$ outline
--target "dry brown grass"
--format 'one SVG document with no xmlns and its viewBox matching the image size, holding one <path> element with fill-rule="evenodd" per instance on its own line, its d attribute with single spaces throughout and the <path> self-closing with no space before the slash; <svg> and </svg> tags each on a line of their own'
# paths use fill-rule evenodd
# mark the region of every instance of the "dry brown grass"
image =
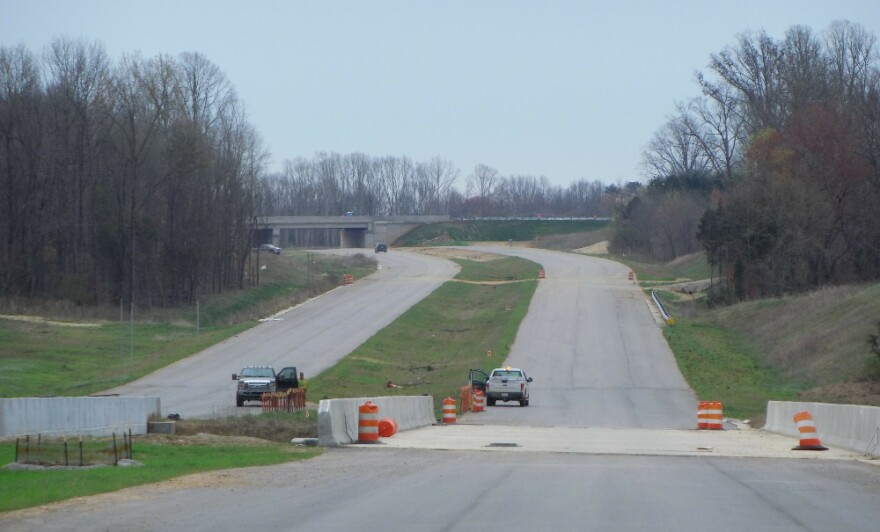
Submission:
<svg viewBox="0 0 880 532">
<path fill-rule="evenodd" d="M 294 438 L 317 438 L 317 415 L 313 412 L 305 411 L 292 413 L 278 412 L 266 413 L 259 415 L 248 415 L 209 419 L 183 419 L 176 422 L 175 433 L 179 436 L 197 437 L 203 440 L 211 440 L 205 434 L 217 436 L 250 438 L 275 442 L 287 443 Z M 221 441 L 228 442 L 228 437 Z"/>
<path fill-rule="evenodd" d="M 602 242 L 609 240 L 612 232 L 608 226 L 597 230 L 587 232 L 555 235 L 541 236 L 535 239 L 532 245 L 534 247 L 558 250 L 576 250 Z"/>
</svg>

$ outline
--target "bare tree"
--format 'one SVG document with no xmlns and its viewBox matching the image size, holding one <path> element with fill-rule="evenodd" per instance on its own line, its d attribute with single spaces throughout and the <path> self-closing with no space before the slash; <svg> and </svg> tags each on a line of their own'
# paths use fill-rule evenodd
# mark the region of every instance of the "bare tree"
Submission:
<svg viewBox="0 0 880 532">
<path fill-rule="evenodd" d="M 52 176 L 53 207 L 55 224 L 52 228 L 52 244 L 55 248 L 62 270 L 71 274 L 89 272 L 88 290 L 97 298 L 98 272 L 96 261 L 97 217 L 96 195 L 101 172 L 100 153 L 107 140 L 107 116 L 101 115 L 98 100 L 102 97 L 110 66 L 103 45 L 59 37 L 52 42 L 44 55 L 48 71 L 46 108 L 51 120 L 52 128 L 47 133 L 48 141 L 52 147 L 47 154 L 52 159 L 48 171 Z"/>
<path fill-rule="evenodd" d="M 416 164 L 416 188 L 418 196 L 418 205 L 417 212 L 428 214 L 439 214 L 443 212 L 443 199 L 447 197 L 458 176 L 458 171 L 452 163 L 437 156 L 425 163 Z"/>
<path fill-rule="evenodd" d="M 52 214 L 42 207 L 47 203 L 47 195 L 50 191 L 45 182 L 46 176 L 42 170 L 41 153 L 45 123 L 43 109 L 43 92 L 39 77 L 40 73 L 36 58 L 21 44 L 14 48 L 0 48 L 0 150 L 1 168 L 0 185 L 4 198 L 0 207 L 0 227 L 2 231 L 4 252 L 0 257 L 0 272 L 5 292 L 22 290 L 29 295 L 36 295 L 45 285 L 45 269 L 43 247 L 48 237 L 45 227 L 46 219 Z"/>
<path fill-rule="evenodd" d="M 497 170 L 481 163 L 476 165 L 472 174 L 468 177 L 466 194 L 470 197 L 474 196 L 486 198 L 492 195 L 499 178 L 499 174 Z"/>
<path fill-rule="evenodd" d="M 711 56 L 710 69 L 735 90 L 747 113 L 743 115 L 750 133 L 766 128 L 780 129 L 784 125 L 787 113 L 785 106 L 785 88 L 781 73 L 784 54 L 783 48 L 764 32 L 756 34 L 745 34 L 738 37 L 736 46 L 727 49 L 716 55 Z"/>
<path fill-rule="evenodd" d="M 683 110 L 684 114 L 669 120 L 654 136 L 643 153 L 643 166 L 650 178 L 662 178 L 674 175 L 703 175 L 711 169 L 712 162 L 705 150 L 701 136 L 705 136 L 700 125 L 695 124 L 693 118 Z"/>
</svg>

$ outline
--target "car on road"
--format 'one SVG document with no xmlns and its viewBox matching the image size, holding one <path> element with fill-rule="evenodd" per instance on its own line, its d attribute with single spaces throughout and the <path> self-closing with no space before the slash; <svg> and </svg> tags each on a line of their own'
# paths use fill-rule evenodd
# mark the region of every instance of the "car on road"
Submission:
<svg viewBox="0 0 880 532">
<path fill-rule="evenodd" d="M 387 246 L 385 243 L 377 243 L 375 246 L 375 251 L 376 253 L 381 252 L 387 252 L 388 251 Z"/>
<path fill-rule="evenodd" d="M 259 401 L 263 393 L 271 393 L 299 387 L 296 367 L 286 367 L 277 373 L 269 366 L 247 366 L 238 374 L 232 374 L 232 380 L 238 381 L 236 392 L 236 405 L 240 407 L 247 401 Z"/>
<path fill-rule="evenodd" d="M 281 254 L 282 250 L 278 247 L 271 244 L 261 244 L 259 247 L 260 250 L 267 251 L 274 254 L 279 255 Z"/>
<path fill-rule="evenodd" d="M 527 376 L 523 369 L 518 368 L 514 368 L 508 367 L 493 369 L 485 381 L 485 391 L 487 406 L 494 406 L 497 401 L 518 401 L 522 407 L 529 406 L 529 383 L 532 382 L 532 378 Z"/>
</svg>

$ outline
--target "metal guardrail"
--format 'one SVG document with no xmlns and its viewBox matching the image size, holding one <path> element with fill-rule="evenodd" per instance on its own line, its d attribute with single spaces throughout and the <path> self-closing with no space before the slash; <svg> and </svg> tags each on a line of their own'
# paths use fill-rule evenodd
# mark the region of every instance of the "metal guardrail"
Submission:
<svg viewBox="0 0 880 532">
<path fill-rule="evenodd" d="M 662 304 L 657 296 L 655 291 L 651 289 L 651 295 L 654 302 L 667 324 L 672 325 L 674 324 L 674 318 L 670 315 L 668 313 Z"/>
</svg>

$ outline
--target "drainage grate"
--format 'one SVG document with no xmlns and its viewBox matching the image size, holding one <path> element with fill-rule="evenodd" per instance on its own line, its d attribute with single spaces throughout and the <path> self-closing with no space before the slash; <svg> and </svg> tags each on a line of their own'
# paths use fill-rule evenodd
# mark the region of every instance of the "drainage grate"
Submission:
<svg viewBox="0 0 880 532">
<path fill-rule="evenodd" d="M 520 446 L 516 443 L 502 442 L 495 442 L 487 445 L 486 447 L 518 447 Z"/>
</svg>

